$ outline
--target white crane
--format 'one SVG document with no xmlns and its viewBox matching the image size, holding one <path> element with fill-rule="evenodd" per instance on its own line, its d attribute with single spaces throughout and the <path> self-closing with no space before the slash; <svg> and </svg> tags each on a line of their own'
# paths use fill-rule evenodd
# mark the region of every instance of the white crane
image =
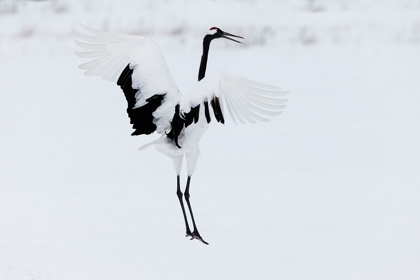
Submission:
<svg viewBox="0 0 420 280">
<path fill-rule="evenodd" d="M 160 152 L 171 158 L 177 175 L 177 195 L 182 209 L 186 230 L 186 236 L 208 244 L 201 236 L 197 228 L 189 198 L 190 181 L 195 169 L 199 155 L 199 141 L 211 122 L 225 123 L 225 106 L 235 124 L 255 123 L 259 121 L 268 121 L 268 117 L 280 114 L 287 100 L 281 97 L 287 93 L 279 88 L 255 82 L 240 76 L 223 71 L 215 71 L 205 75 L 210 43 L 214 39 L 223 38 L 242 43 L 232 38 L 244 39 L 240 36 L 227 33 L 216 27 L 210 28 L 203 40 L 203 52 L 199 69 L 198 82 L 188 94 L 182 95 L 178 89 L 170 73 L 158 44 L 151 40 L 140 36 L 131 36 L 106 32 L 95 30 L 80 24 L 85 34 L 73 32 L 80 41 L 75 40 L 77 45 L 89 51 L 75 53 L 82 58 L 95 59 L 78 66 L 89 76 L 98 76 L 118 84 L 122 88 L 128 103 L 127 112 L 134 130 L 133 135 L 150 134 L 154 132 L 161 134 L 160 138 L 140 148 L 142 150 L 153 145 Z M 188 177 L 184 195 L 191 217 L 194 231 L 190 230 L 180 187 L 180 174 L 184 156 L 186 160 Z"/>
</svg>

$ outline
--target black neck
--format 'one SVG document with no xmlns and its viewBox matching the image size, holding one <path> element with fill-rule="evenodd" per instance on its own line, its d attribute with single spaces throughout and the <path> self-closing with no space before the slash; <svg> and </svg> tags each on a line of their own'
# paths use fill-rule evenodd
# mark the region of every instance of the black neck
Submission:
<svg viewBox="0 0 420 280">
<path fill-rule="evenodd" d="M 205 76 L 207 64 L 208 56 L 209 49 L 211 41 L 213 38 L 209 36 L 205 36 L 203 40 L 203 53 L 201 59 L 200 67 L 199 70 L 198 79 L 199 81 L 203 79 Z"/>
</svg>

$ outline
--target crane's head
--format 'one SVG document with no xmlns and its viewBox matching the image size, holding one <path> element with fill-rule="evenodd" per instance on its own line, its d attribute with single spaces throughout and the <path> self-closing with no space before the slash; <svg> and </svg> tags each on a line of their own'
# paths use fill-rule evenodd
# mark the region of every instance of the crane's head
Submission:
<svg viewBox="0 0 420 280">
<path fill-rule="evenodd" d="M 210 39 L 211 40 L 220 38 L 224 38 L 238 43 L 243 43 L 241 42 L 236 40 L 230 37 L 244 39 L 243 37 L 236 35 L 231 34 L 223 31 L 219 28 L 217 27 L 213 27 L 209 29 L 205 37 Z"/>
</svg>

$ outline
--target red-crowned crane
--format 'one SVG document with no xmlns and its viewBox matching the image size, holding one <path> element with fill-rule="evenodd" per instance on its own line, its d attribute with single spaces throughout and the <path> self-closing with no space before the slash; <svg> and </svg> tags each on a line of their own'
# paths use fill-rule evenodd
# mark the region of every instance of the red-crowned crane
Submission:
<svg viewBox="0 0 420 280">
<path fill-rule="evenodd" d="M 89 51 L 76 53 L 79 57 L 95 59 L 79 66 L 89 76 L 98 76 L 115 83 L 121 87 L 125 95 L 128 105 L 127 112 L 134 130 L 133 135 L 150 134 L 154 132 L 161 134 L 160 138 L 140 148 L 142 150 L 153 145 L 160 152 L 171 158 L 177 175 L 177 195 L 182 209 L 186 230 L 186 236 L 208 244 L 201 236 L 197 227 L 190 202 L 190 182 L 195 169 L 199 155 L 199 141 L 211 122 L 225 123 L 225 113 L 225 105 L 234 123 L 255 123 L 259 121 L 268 121 L 268 117 L 280 114 L 287 100 L 281 97 L 287 93 L 279 88 L 255 82 L 240 76 L 223 71 L 214 71 L 205 76 L 210 44 L 212 40 L 222 38 L 241 43 L 233 38 L 244 39 L 240 36 L 227 33 L 216 27 L 210 28 L 203 40 L 203 52 L 198 77 L 198 82 L 188 94 L 182 95 L 178 89 L 170 73 L 158 44 L 151 40 L 140 36 L 131 36 L 94 30 L 81 24 L 85 34 L 73 32 L 80 41 L 75 40 L 77 45 Z M 180 187 L 180 174 L 184 156 L 186 160 L 188 177 L 184 195 L 191 217 L 193 228 L 191 232 L 189 225 L 183 201 L 183 194 Z"/>
</svg>

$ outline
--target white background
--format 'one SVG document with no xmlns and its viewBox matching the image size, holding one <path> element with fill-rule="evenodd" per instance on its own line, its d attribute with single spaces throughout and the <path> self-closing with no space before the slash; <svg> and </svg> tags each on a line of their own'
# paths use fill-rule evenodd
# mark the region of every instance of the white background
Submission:
<svg viewBox="0 0 420 280">
<path fill-rule="evenodd" d="M 42 1 L 36 2 L 1 0 L 0 5 L 0 280 L 222 279 L 420 279 L 420 15 L 420 1 L 409 0 L 365 1 L 133 1 Z M 268 123 L 235 127 L 228 117 L 226 125 L 212 125 L 200 142 L 202 155 L 192 180 L 191 199 L 200 232 L 210 246 L 186 239 L 181 210 L 176 195 L 176 177 L 170 160 L 152 149 L 138 153 L 137 148 L 158 136 L 130 137 L 132 131 L 125 111 L 127 102 L 118 86 L 98 78 L 87 77 L 76 67 L 84 61 L 73 55 L 78 49 L 73 42 L 72 29 L 78 30 L 77 21 L 98 29 L 150 37 L 160 44 L 172 74 L 180 89 L 186 93 L 196 81 L 201 51 L 201 40 L 207 29 L 214 26 L 247 39 L 243 46 L 220 40 L 211 45 L 208 69 L 226 69 L 260 82 L 280 86 L 289 91 L 289 102 L 282 115 Z"/>
</svg>

